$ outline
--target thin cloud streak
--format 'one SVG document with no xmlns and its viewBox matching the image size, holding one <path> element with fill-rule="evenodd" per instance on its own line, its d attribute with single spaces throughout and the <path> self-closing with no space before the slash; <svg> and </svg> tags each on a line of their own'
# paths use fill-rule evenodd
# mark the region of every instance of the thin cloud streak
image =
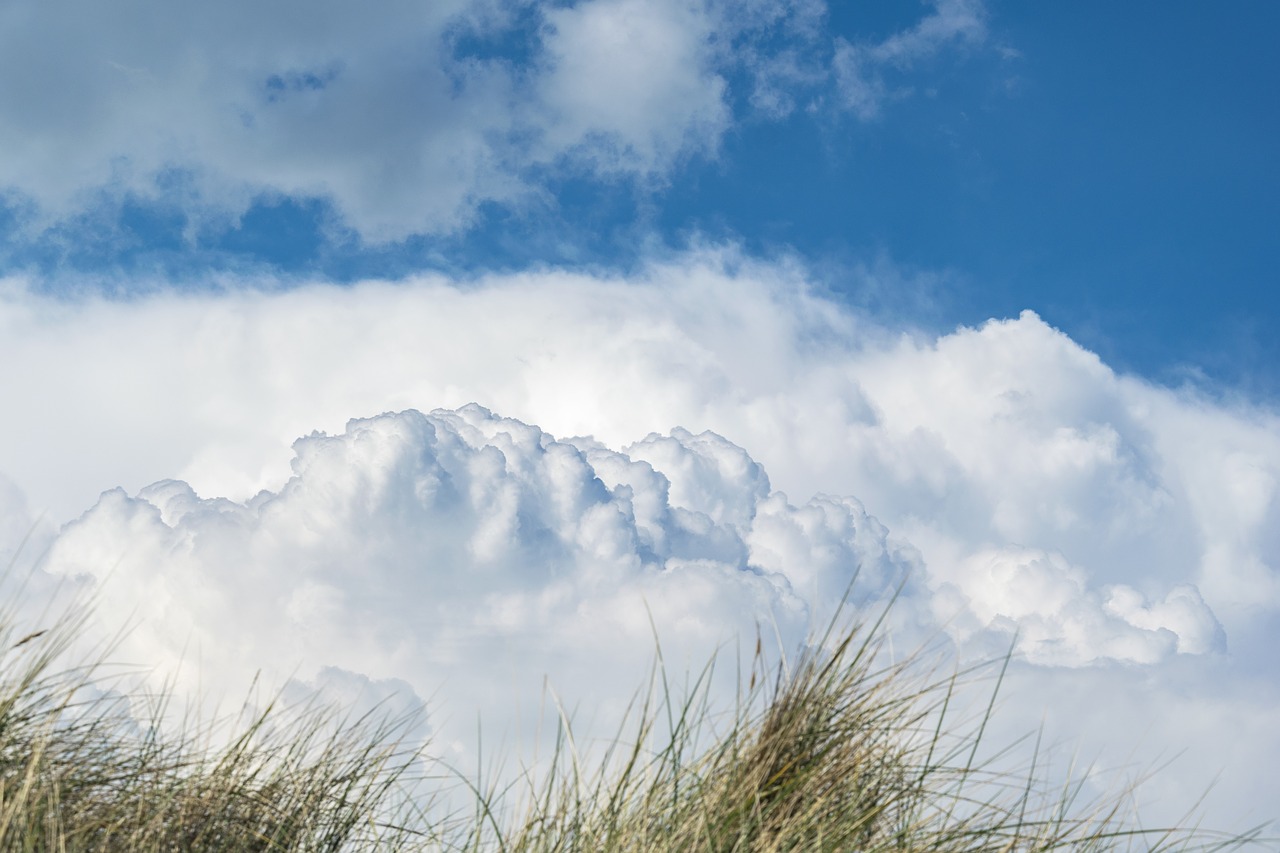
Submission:
<svg viewBox="0 0 1280 853">
<path fill-rule="evenodd" d="M 981 0 L 938 0 L 934 12 L 910 28 L 874 43 L 852 43 L 844 39 L 837 40 L 833 66 L 841 104 L 865 122 L 879 118 L 886 103 L 910 95 L 909 87 L 890 87 L 885 78 L 888 72 L 903 72 L 941 52 L 948 45 L 957 43 L 974 49 L 987 39 L 986 12 Z"/>
</svg>

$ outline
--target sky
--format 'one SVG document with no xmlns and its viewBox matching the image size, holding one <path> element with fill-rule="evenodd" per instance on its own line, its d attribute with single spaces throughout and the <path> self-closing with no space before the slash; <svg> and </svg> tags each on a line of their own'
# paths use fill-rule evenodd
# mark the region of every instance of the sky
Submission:
<svg viewBox="0 0 1280 853">
<path fill-rule="evenodd" d="M 656 629 L 670 660 L 693 667 L 772 624 L 777 652 L 795 649 L 827 616 L 857 570 L 855 604 L 871 608 L 906 582 L 893 622 L 902 643 L 937 641 L 965 661 L 1014 651 L 999 731 L 1016 737 L 1041 726 L 1063 754 L 1099 760 L 1099 783 L 1170 760 L 1143 789 L 1144 820 L 1178 820 L 1208 786 L 1206 822 L 1238 830 L 1273 819 L 1280 713 L 1280 372 L 1274 254 L 1279 223 L 1276 9 L 1268 4 L 1018 4 L 972 0 L 827 5 L 817 0 L 386 1 L 373 13 L 344 3 L 207 4 L 11 0 L 0 20 L 0 552 L 96 597 L 102 633 L 133 625 L 118 652 L 193 694 L 237 695 L 257 669 L 303 693 L 384 698 L 426 709 L 425 735 L 454 761 L 472 754 L 475 713 L 517 741 L 547 685 L 607 729 L 645 678 Z"/>
</svg>

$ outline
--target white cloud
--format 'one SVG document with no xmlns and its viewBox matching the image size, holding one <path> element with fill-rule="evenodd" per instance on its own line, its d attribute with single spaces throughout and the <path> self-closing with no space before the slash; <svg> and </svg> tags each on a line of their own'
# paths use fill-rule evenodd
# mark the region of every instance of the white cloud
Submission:
<svg viewBox="0 0 1280 853">
<path fill-rule="evenodd" d="M 280 3 L 267 10 L 237 2 L 205 6 L 146 2 L 110 9 L 83 2 L 55 6 L 23 0 L 7 5 L 0 33 L 0 72 L 9 83 L 0 95 L 0 188 L 36 205 L 37 226 L 120 200 L 125 193 L 175 203 L 195 219 L 237 217 L 257 194 L 328 198 L 346 222 L 373 242 L 464 227 L 480 201 L 516 202 L 537 189 L 522 174 L 539 161 L 563 159 L 623 174 L 661 175 L 680 157 L 713 150 L 727 122 L 721 80 L 708 70 L 708 22 L 687 4 L 595 2 L 537 11 L 548 23 L 527 36 L 534 64 L 455 54 L 455 45 L 471 39 L 524 38 L 502 6 L 465 2 L 381 4 L 376 12 L 343 4 Z"/>
<path fill-rule="evenodd" d="M 46 215 L 57 217 L 85 208 L 97 193 L 132 192 L 145 197 L 177 192 L 187 208 L 237 214 L 255 192 L 333 196 L 353 223 L 375 236 L 393 219 L 407 219 L 409 227 L 436 226 L 453 219 L 475 184 L 489 182 L 483 133 L 502 130 L 507 120 L 498 112 L 503 84 L 479 70 L 458 82 L 468 100 L 452 97 L 439 36 L 447 21 L 463 9 L 460 3 L 435 4 L 427 15 L 408 2 L 388 5 L 377 16 L 339 4 L 277 4 L 269 11 L 233 4 L 203 6 L 144 3 L 113 9 L 82 3 L 57 8 L 35 2 L 10 4 L 0 54 L 6 79 L 20 81 L 0 95 L 5 161 L 3 183 L 35 200 Z M 432 190 L 407 196 L 406 187 Z"/>
<path fill-rule="evenodd" d="M 730 120 L 725 80 L 711 69 L 713 57 L 709 45 L 715 22 L 699 3 L 640 0 L 596 0 L 548 11 L 545 47 L 549 69 L 538 82 L 539 93 L 551 116 L 544 126 L 544 150 L 555 156 L 567 151 L 586 158 L 600 172 L 662 173 L 683 153 L 713 153 Z"/>
<path fill-rule="evenodd" d="M 648 432 L 713 429 L 745 446 L 783 491 L 804 499 L 817 493 L 855 495 L 880 519 L 920 547 L 939 579 L 971 557 L 1010 543 L 1058 555 L 1104 584 L 1126 584 L 1156 602 L 1177 582 L 1197 584 L 1214 611 L 1275 606 L 1273 570 L 1277 440 L 1266 412 L 1238 413 L 1113 374 L 1095 358 L 1030 314 L 931 339 L 895 337 L 807 292 L 798 271 L 705 251 L 653 266 L 634 283 L 555 273 L 497 277 L 460 290 L 432 277 L 407 283 L 179 297 L 163 295 L 130 303 L 58 303 L 15 293 L 4 306 L 8 363 L 42 365 L 6 378 L 11 401 L 50 417 L 8 422 L 0 464 L 37 504 L 63 518 L 92 501 L 102 484 L 121 484 L 131 491 L 169 475 L 191 481 L 201 493 L 246 497 L 284 482 L 284 446 L 312 429 L 339 430 L 350 413 L 482 401 L 560 435 L 592 434 L 610 447 L 623 447 Z M 691 482 L 687 489 L 756 494 L 766 485 Z M 674 466 L 657 443 L 630 451 Z"/>
<path fill-rule="evenodd" d="M 14 0 L 0 16 L 0 195 L 19 212 L 28 237 L 58 224 L 108 229 L 129 197 L 171 206 L 185 216 L 189 233 L 233 222 L 259 197 L 330 200 L 340 222 L 373 243 L 467 229 L 485 202 L 522 209 L 548 203 L 543 196 L 547 175 L 584 173 L 660 187 L 689 158 L 716 156 L 723 135 L 750 109 L 772 119 L 787 116 L 801 100 L 815 106 L 834 81 L 848 103 L 858 87 L 880 87 L 879 66 L 906 66 L 954 41 L 981 41 L 981 6 L 946 2 L 921 22 L 873 47 L 839 46 L 832 72 L 832 44 L 819 0 L 796 4 L 765 0 L 589 0 L 571 5 L 454 0 L 423 5 L 394 0 L 372 11 L 338 3 L 277 2 L 268 10 L 239 1 L 208 5 L 141 2 L 110 8 L 79 0 L 55 6 L 35 0 Z M 861 113 L 874 109 L 885 93 L 875 91 L 853 106 Z M 736 75 L 747 81 L 736 94 L 728 81 Z"/>
<path fill-rule="evenodd" d="M 278 290 L 273 282 L 199 294 L 160 293 L 126 302 L 42 298 L 12 280 L 0 300 L 0 381 L 11 416 L 0 422 L 0 468 L 36 516 L 46 507 L 59 524 L 94 503 L 101 488 L 122 485 L 65 535 L 57 553 L 96 573 L 123 557 L 116 613 L 136 599 L 159 610 L 151 643 L 180 653 L 183 639 L 211 660 L 249 665 L 258 640 L 374 681 L 400 677 L 426 697 L 452 695 L 419 660 L 426 628 L 444 602 L 484 601 L 432 649 L 474 661 L 502 631 L 549 631 L 527 658 L 504 658 L 497 679 L 561 660 L 564 692 L 595 683 L 591 664 L 569 652 L 621 626 L 631 644 L 600 649 L 624 657 L 597 695 L 630 695 L 650 647 L 639 595 L 655 600 L 695 650 L 716 642 L 696 625 L 743 626 L 784 598 L 769 573 L 785 573 L 796 600 L 821 603 L 840 593 L 849 566 L 861 563 L 874 598 L 902 565 L 917 565 L 904 619 L 926 632 L 942 622 L 977 653 L 1003 648 L 1017 629 L 1031 674 L 1045 667 L 1079 689 L 1075 702 L 1111 703 L 1125 715 L 1147 694 L 1199 736 L 1199 715 L 1227 713 L 1195 692 L 1242 694 L 1266 672 L 1278 612 L 1280 424 L 1269 409 L 1220 404 L 1118 374 L 1032 313 L 936 336 L 885 328 L 816 294 L 797 265 L 754 261 L 729 250 L 700 249 L 653 263 L 627 279 L 547 271 L 453 283 L 440 277 Z M 351 415 L 463 405 L 476 399 L 514 420 L 437 414 L 461 438 L 439 450 L 413 415 L 344 432 Z M 587 563 L 603 567 L 581 598 L 556 598 L 551 579 L 515 569 L 535 549 L 540 562 L 584 579 Z M 434 463 L 456 472 L 452 515 L 423 516 L 423 485 Z M 411 552 L 475 568 L 450 588 L 396 562 Z M 348 643 L 290 640 L 286 625 L 362 625 Z M 1115 700 L 1086 693 L 1115 669 L 1144 673 Z M 390 588 L 400 617 L 366 623 Z M 493 684 L 459 684 L 460 695 L 493 698 Z M 238 583 L 261 595 L 242 609 L 230 592 Z M 318 428 L 333 436 L 302 439 L 291 471 L 288 444 Z M 680 567 L 662 582 L 646 568 L 663 560 Z M 201 502 L 169 477 L 230 502 Z M 1216 760 L 1208 746 L 1186 780 Z M 1195 659 L 1209 662 L 1175 690 Z M 576 438 L 542 448 L 546 434 Z"/>
<path fill-rule="evenodd" d="M 283 487 L 242 502 L 198 498 L 185 482 L 161 481 L 132 496 L 109 490 L 91 510 L 65 528 L 41 564 L 56 577 L 92 577 L 104 622 L 129 613 L 138 625 L 117 652 L 129 661 L 154 663 L 187 696 L 202 688 L 223 696 L 243 690 L 260 664 L 277 680 L 295 670 L 300 680 L 338 678 L 350 693 L 353 679 L 400 679 L 424 698 L 445 686 L 441 717 L 461 716 L 461 726 L 428 719 L 434 734 L 447 743 L 463 740 L 473 723 L 468 708 L 485 708 L 499 731 L 512 731 L 515 722 L 502 712 L 503 697 L 535 710 L 543 677 L 572 688 L 575 701 L 599 700 L 604 718 L 615 717 L 638 686 L 658 633 L 677 672 L 709 661 L 719 647 L 753 643 L 757 628 L 794 646 L 804 638 L 808 607 L 793 591 L 786 564 L 763 572 L 748 557 L 754 507 L 766 495 L 742 488 L 744 472 L 759 472 L 740 449 L 709 433 L 646 439 L 640 447 L 674 461 L 671 481 L 647 463 L 589 444 L 584 451 L 527 425 L 472 407 L 424 415 L 414 411 L 351 421 L 341 436 L 312 435 L 295 442 L 294 475 Z M 884 531 L 862 516 L 839 531 L 846 552 L 858 547 L 885 552 Z M 848 583 L 852 562 L 803 566 L 803 578 L 837 590 Z M 771 512 L 804 512 L 781 504 Z"/>
<path fill-rule="evenodd" d="M 935 602 L 936 613 L 961 637 L 983 629 L 1002 628 L 1016 635 L 1015 652 L 1032 663 L 1075 667 L 1108 659 L 1144 664 L 1156 663 L 1176 652 L 1198 654 L 1222 651 L 1222 629 L 1195 586 L 1185 583 L 1170 590 L 1161 600 L 1150 602 L 1137 590 L 1121 583 L 1102 590 L 1090 590 L 1087 573 L 1067 562 L 1060 554 L 1009 546 L 974 553 L 955 568 L 950 580 L 941 583 Z"/>
</svg>

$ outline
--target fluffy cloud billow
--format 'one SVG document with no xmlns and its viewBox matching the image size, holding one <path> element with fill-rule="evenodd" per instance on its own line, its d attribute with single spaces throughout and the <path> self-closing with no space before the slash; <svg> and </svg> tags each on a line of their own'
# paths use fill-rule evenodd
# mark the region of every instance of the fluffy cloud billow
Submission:
<svg viewBox="0 0 1280 853">
<path fill-rule="evenodd" d="M 112 579 L 101 591 L 110 613 L 138 608 L 137 657 L 156 653 L 174 665 L 189 646 L 199 654 L 201 677 L 247 661 L 329 665 L 387 676 L 420 666 L 438 646 L 451 656 L 475 642 L 498 649 L 514 638 L 536 645 L 562 634 L 567 640 L 539 658 L 551 662 L 571 657 L 577 639 L 619 626 L 629 645 L 643 650 L 647 610 L 661 634 L 692 632 L 708 641 L 701 653 L 756 625 L 779 624 L 790 647 L 804 640 L 811 606 L 829 614 L 858 574 L 857 601 L 885 599 L 900 581 L 916 581 L 905 593 L 937 613 L 960 603 L 947 622 L 959 636 L 993 628 L 1022 632 L 1022 649 L 1031 661 L 1078 665 L 1102 659 L 1153 663 L 1174 652 L 1201 654 L 1216 650 L 1220 628 L 1193 585 L 1182 585 L 1154 603 L 1124 584 L 1099 591 L 1057 555 L 1011 551 L 978 554 L 934 594 L 915 588 L 928 577 L 910 549 L 890 543 L 887 530 L 854 499 L 817 496 L 799 507 L 771 488 L 764 472 L 744 451 L 712 433 L 651 436 L 619 453 L 590 440 L 563 443 L 528 425 L 473 407 L 424 415 L 413 411 L 350 422 L 343 436 L 312 435 L 295 442 L 294 476 L 277 492 L 263 491 L 246 502 L 198 498 L 187 483 L 169 480 L 146 486 L 134 497 L 113 489 L 55 540 L 42 566 L 52 574 Z M 612 647 L 593 666 L 623 657 Z"/>
<path fill-rule="evenodd" d="M 885 533 L 855 502 L 790 507 L 741 449 L 710 433 L 649 437 L 623 455 L 593 442 L 561 443 L 535 427 L 470 406 L 457 411 L 405 412 L 352 421 L 341 436 L 310 435 L 295 442 L 294 475 L 282 488 L 242 502 L 199 498 L 187 484 L 169 479 L 130 495 L 114 489 L 60 534 L 41 563 L 47 573 L 70 578 L 92 577 L 102 614 L 130 614 L 136 625 L 117 651 L 123 659 L 159 664 L 156 674 L 192 696 L 199 685 L 223 695 L 247 688 L 258 665 L 277 680 L 293 671 L 301 682 L 338 673 L 409 683 L 420 697 L 446 689 L 443 713 L 461 715 L 465 732 L 476 708 L 497 715 L 507 703 L 535 705 L 544 677 L 605 715 L 625 707 L 660 639 L 673 666 L 696 670 L 724 648 L 776 635 L 795 648 L 806 636 L 811 602 L 837 601 L 858 566 L 866 566 L 867 590 L 880 592 L 907 568 L 887 543 Z M 835 559 L 797 559 L 805 549 L 835 548 Z M 448 743 L 461 735 L 431 719 L 428 725 Z M 827 523 L 805 524 L 805 514 L 817 511 Z"/>
<path fill-rule="evenodd" d="M 1193 587 L 1183 586 L 1151 606 L 1131 587 L 1112 587 L 1104 605 L 1082 576 L 1051 556 L 999 555 L 988 565 L 969 565 L 967 585 L 930 592 L 914 549 L 898 541 L 854 499 L 817 496 L 799 507 L 771 488 L 766 473 L 745 451 L 713 433 L 652 435 L 618 453 L 590 439 L 559 441 L 537 428 L 473 406 L 424 414 L 413 410 L 351 421 L 341 435 L 312 434 L 294 442 L 293 476 L 280 488 L 242 502 L 201 498 L 184 482 L 166 479 L 131 495 L 115 488 L 62 530 L 39 563 L 45 574 L 91 584 L 105 636 L 119 630 L 120 613 L 133 625 L 113 654 L 123 662 L 152 665 L 155 682 L 174 685 L 184 697 L 232 697 L 247 690 L 263 666 L 269 684 L 291 679 L 291 691 L 317 689 L 333 700 L 391 698 L 412 705 L 445 691 L 425 727 L 455 762 L 471 758 L 470 711 L 477 711 L 506 736 L 526 741 L 544 683 L 587 708 L 596 731 L 617 725 L 659 644 L 674 670 L 693 672 L 723 653 L 739 660 L 762 637 L 774 655 L 793 652 L 822 627 L 851 587 L 857 608 L 884 602 L 898 591 L 898 641 L 922 643 L 920 617 L 963 598 L 964 614 L 946 621 L 952 631 L 1020 630 L 1031 662 L 1082 664 L 1105 658 L 1152 665 L 1169 654 L 1210 652 L 1216 622 Z M 727 708 L 738 673 L 727 667 L 714 697 Z"/>
</svg>

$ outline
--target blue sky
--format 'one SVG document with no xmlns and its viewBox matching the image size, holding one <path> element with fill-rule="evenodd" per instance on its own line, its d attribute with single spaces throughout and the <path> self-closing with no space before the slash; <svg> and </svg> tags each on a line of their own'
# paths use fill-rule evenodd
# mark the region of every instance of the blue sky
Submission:
<svg viewBox="0 0 1280 853">
<path fill-rule="evenodd" d="M 1276 7 L 1266 4 L 1022 4 L 977 0 L 846 4 L 816 0 L 387 0 L 372 8 L 339 0 L 203 4 L 12 0 L 0 12 L 0 562 L 30 560 L 40 580 L 93 592 L 104 637 L 134 614 L 121 653 L 185 695 L 241 695 L 255 675 L 323 696 L 371 695 L 426 708 L 426 732 L 451 761 L 474 755 L 476 713 L 519 743 L 547 676 L 564 700 L 598 710 L 604 730 L 643 678 L 654 620 L 670 658 L 696 666 L 766 622 L 795 647 L 860 568 L 862 602 L 885 601 L 900 578 L 898 640 L 932 639 L 959 661 L 1013 650 L 1000 743 L 1036 729 L 1102 767 L 1089 786 L 1180 753 L 1143 788 L 1149 821 L 1178 820 L 1217 775 L 1206 823 L 1241 829 L 1272 819 L 1280 745 L 1280 369 L 1274 254 L 1278 229 Z"/>
<path fill-rule="evenodd" d="M 1235 4 L 1210 16 L 1199 4 L 1036 6 L 995 3 L 978 8 L 984 31 L 973 39 L 950 37 L 905 64 L 875 72 L 887 90 L 872 117 L 838 107 L 831 80 L 800 81 L 785 94 L 793 110 L 783 117 L 752 106 L 752 66 L 719 59 L 730 118 L 709 150 L 688 146 L 655 174 L 602 174 L 579 161 L 516 165 L 546 196 L 532 204 L 486 201 L 466 219 L 371 245 L 323 193 L 253 193 L 225 218 L 195 229 L 182 200 L 183 171 L 202 164 L 178 161 L 159 170 L 143 194 L 88 186 L 90 201 L 42 230 L 23 230 L 31 199 L 11 195 L 4 222 L 4 269 L 94 274 L 161 270 L 179 281 L 211 268 L 256 269 L 346 281 L 438 269 L 469 273 L 537 264 L 627 266 L 658 245 L 678 249 L 695 240 L 730 240 L 763 255 L 795 253 L 817 267 L 834 291 L 939 330 L 1031 308 L 1120 368 L 1174 384 L 1192 379 L 1211 391 L 1220 384 L 1269 400 L 1280 388 L 1280 350 L 1269 330 L 1275 321 L 1274 241 L 1280 230 L 1280 191 L 1274 147 L 1280 112 L 1271 108 L 1280 63 L 1269 41 L 1280 14 L 1268 3 Z M 817 20 L 821 37 L 806 38 L 773 29 L 748 45 L 753 50 L 797 50 L 815 74 L 831 61 L 832 39 L 872 45 L 911 28 L 928 10 L 915 1 L 874 5 L 837 4 Z M 539 15 L 523 6 L 499 26 L 449 37 L 452 55 L 514 64 L 537 61 Z M 268 95 L 323 93 L 339 76 L 341 62 L 265 78 Z M 868 295 L 849 268 L 887 258 L 917 281 Z"/>
</svg>

